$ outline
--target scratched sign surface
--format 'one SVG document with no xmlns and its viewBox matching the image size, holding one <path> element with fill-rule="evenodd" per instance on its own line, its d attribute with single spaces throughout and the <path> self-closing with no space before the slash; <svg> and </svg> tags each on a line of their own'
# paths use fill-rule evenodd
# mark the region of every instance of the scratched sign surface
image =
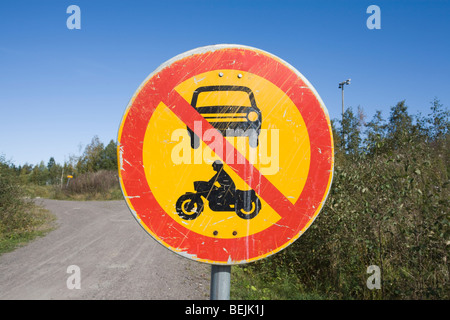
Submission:
<svg viewBox="0 0 450 320">
<path fill-rule="evenodd" d="M 332 133 L 328 113 L 317 92 L 299 72 L 282 60 L 264 51 L 244 46 L 232 45 L 216 45 L 196 49 L 180 55 L 163 64 L 142 83 L 129 103 L 119 128 L 118 141 L 119 172 L 121 187 L 128 206 L 139 224 L 157 241 L 172 251 L 194 260 L 214 264 L 238 264 L 257 260 L 275 253 L 291 244 L 307 229 L 317 216 L 325 201 L 332 182 L 334 157 Z"/>
</svg>

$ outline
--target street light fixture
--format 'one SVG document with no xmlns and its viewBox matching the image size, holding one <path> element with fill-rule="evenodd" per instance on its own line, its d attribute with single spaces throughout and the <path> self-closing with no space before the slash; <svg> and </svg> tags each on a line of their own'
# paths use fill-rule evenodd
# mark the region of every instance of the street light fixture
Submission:
<svg viewBox="0 0 450 320">
<path fill-rule="evenodd" d="M 349 85 L 351 80 L 352 79 L 346 79 L 348 80 L 339 83 L 339 88 L 342 89 L 342 121 L 344 117 L 344 87 L 345 85 Z"/>
<path fill-rule="evenodd" d="M 341 124 L 343 127 L 344 122 L 344 86 L 350 84 L 351 79 L 346 79 L 348 80 L 339 83 L 339 88 L 342 89 L 342 120 Z M 343 128 L 342 126 L 342 142 L 346 141 L 345 140 L 345 133 Z"/>
</svg>

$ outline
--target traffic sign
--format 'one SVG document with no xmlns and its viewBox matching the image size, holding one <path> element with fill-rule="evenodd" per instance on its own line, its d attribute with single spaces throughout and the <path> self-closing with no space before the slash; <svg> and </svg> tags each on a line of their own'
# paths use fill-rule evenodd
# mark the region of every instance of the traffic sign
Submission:
<svg viewBox="0 0 450 320">
<path fill-rule="evenodd" d="M 129 103 L 122 120 L 118 135 L 118 151 L 120 184 L 128 206 L 138 222 L 155 240 L 174 252 L 197 261 L 230 265 L 254 261 L 276 253 L 295 241 L 312 223 L 323 206 L 331 185 L 334 159 L 332 132 L 328 113 L 320 97 L 305 77 L 283 60 L 262 50 L 240 45 L 215 45 L 192 50 L 175 57 L 157 68 L 140 86 Z"/>
</svg>

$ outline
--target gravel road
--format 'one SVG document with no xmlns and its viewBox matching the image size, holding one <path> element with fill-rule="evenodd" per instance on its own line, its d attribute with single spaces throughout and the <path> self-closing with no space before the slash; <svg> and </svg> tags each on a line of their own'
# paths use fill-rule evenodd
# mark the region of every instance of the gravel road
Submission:
<svg viewBox="0 0 450 320">
<path fill-rule="evenodd" d="M 210 266 L 189 260 L 171 252 L 152 239 L 136 222 L 129 211 L 124 201 L 63 201 L 40 199 L 36 203 L 46 208 L 56 215 L 58 227 L 47 235 L 9 253 L 0 256 L 0 299 L 178 299 L 209 299 Z M 76 273 L 68 273 L 67 268 L 72 265 L 79 266 L 81 289 L 68 289 L 67 280 Z"/>
</svg>

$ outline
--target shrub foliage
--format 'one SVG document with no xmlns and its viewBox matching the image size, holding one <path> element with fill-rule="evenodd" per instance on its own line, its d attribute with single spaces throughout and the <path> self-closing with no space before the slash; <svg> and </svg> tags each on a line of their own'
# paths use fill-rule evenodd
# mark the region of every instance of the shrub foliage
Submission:
<svg viewBox="0 0 450 320">
<path fill-rule="evenodd" d="M 272 278 L 281 272 L 296 277 L 305 291 L 317 293 L 324 297 L 347 299 L 449 299 L 449 212 L 450 202 L 449 175 L 450 171 L 449 160 L 450 141 L 448 111 L 435 99 L 432 104 L 431 113 L 425 117 L 410 117 L 404 100 L 391 108 L 391 115 L 387 123 L 382 119 L 381 112 L 377 112 L 372 121 L 366 124 L 353 116 L 351 109 L 346 112 L 339 131 L 335 129 L 335 142 L 336 158 L 332 188 L 320 215 L 307 231 L 293 244 L 279 254 L 251 265 L 253 274 L 259 274 L 263 277 Z M 369 265 L 377 265 L 381 272 L 381 290 L 369 290 L 366 284 L 368 278 L 367 269 Z"/>
<path fill-rule="evenodd" d="M 347 109 L 342 120 L 332 122 L 334 134 L 335 152 L 335 166 L 332 188 L 322 210 L 315 222 L 295 243 L 276 255 L 245 267 L 243 272 L 260 278 L 258 283 L 270 283 L 272 289 L 275 279 L 290 279 L 283 282 L 283 292 L 288 292 L 290 282 L 294 287 L 314 296 L 345 299 L 449 299 L 449 219 L 450 131 L 449 112 L 438 100 L 434 98 L 428 115 L 411 116 L 405 101 L 401 101 L 391 108 L 387 121 L 378 110 L 370 121 L 366 123 L 363 109 L 358 107 L 356 114 L 351 108 Z M 71 157 L 69 162 L 59 166 L 52 157 L 47 164 L 16 166 L 0 160 L 0 230 L 3 234 L 15 226 L 26 225 L 27 216 L 22 214 L 28 203 L 22 199 L 19 184 L 52 185 L 56 188 L 55 197 L 77 198 L 73 195 L 83 194 L 95 199 L 98 194 L 103 198 L 121 198 L 117 175 L 116 143 L 112 141 L 105 147 L 95 136 L 80 157 Z M 376 264 L 381 270 L 381 289 L 369 290 L 366 284 L 368 276 L 367 267 Z M 273 290 L 265 287 L 265 296 L 271 296 L 266 290 Z M 70 174 L 74 176 L 70 181 L 65 176 Z"/>
</svg>

